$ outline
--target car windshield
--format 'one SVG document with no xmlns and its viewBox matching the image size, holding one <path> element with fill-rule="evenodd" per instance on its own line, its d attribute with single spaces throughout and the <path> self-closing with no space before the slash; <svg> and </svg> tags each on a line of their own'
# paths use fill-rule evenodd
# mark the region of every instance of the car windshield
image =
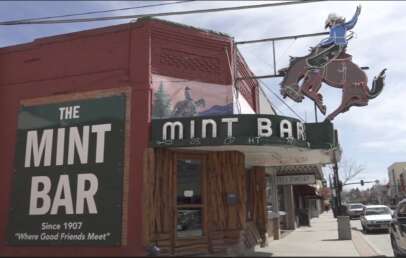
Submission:
<svg viewBox="0 0 406 258">
<path fill-rule="evenodd" d="M 373 208 L 367 208 L 365 212 L 366 215 L 376 215 L 387 214 L 391 214 L 391 212 L 389 208 L 385 207 L 377 207 Z"/>
<path fill-rule="evenodd" d="M 364 207 L 361 205 L 350 205 L 350 207 L 348 208 L 353 209 L 361 209 Z"/>
</svg>

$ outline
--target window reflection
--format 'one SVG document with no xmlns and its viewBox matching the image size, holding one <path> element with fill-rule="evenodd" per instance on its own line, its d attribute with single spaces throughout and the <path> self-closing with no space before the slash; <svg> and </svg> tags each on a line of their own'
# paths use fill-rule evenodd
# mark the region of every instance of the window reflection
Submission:
<svg viewBox="0 0 406 258">
<path fill-rule="evenodd" d="M 179 208 L 177 214 L 177 237 L 199 237 L 203 235 L 202 224 L 202 209 L 200 208 Z"/>
<path fill-rule="evenodd" d="M 201 160 L 178 160 L 177 165 L 177 204 L 202 204 L 201 195 Z"/>
</svg>

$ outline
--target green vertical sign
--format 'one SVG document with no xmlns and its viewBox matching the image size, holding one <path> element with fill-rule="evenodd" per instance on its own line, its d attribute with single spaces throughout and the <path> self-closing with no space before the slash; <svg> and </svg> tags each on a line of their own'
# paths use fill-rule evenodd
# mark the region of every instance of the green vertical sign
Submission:
<svg viewBox="0 0 406 258">
<path fill-rule="evenodd" d="M 57 103 L 21 107 L 18 117 L 15 170 L 13 180 L 11 205 L 9 214 L 8 243 L 12 245 L 121 245 L 123 187 L 125 120 L 125 95 L 118 95 Z"/>
</svg>

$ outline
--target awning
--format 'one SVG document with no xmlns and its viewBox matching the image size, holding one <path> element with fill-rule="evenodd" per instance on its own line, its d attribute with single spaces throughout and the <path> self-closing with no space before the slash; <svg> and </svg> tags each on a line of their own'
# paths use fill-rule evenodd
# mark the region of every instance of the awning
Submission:
<svg viewBox="0 0 406 258">
<path fill-rule="evenodd" d="M 311 174 L 315 175 L 316 179 L 321 180 L 325 179 L 324 178 L 321 165 L 317 164 L 311 164 L 309 165 L 298 165 L 284 166 L 278 167 L 276 168 L 278 177 L 279 176 L 294 175 L 304 175 Z"/>
<path fill-rule="evenodd" d="M 293 186 L 294 195 L 299 195 L 309 199 L 323 199 L 323 198 L 316 190 L 316 188 L 309 185 L 297 185 Z"/>
<path fill-rule="evenodd" d="M 309 149 L 291 146 L 280 146 L 276 145 L 264 146 L 255 146 L 233 145 L 231 146 L 204 146 L 182 147 L 171 147 L 171 149 L 188 150 L 213 151 L 237 151 L 242 152 L 245 156 L 245 160 L 246 166 L 277 166 L 298 165 L 327 164 L 332 163 L 334 152 L 339 153 L 337 150 Z M 338 156 L 341 154 L 335 154 Z"/>
</svg>

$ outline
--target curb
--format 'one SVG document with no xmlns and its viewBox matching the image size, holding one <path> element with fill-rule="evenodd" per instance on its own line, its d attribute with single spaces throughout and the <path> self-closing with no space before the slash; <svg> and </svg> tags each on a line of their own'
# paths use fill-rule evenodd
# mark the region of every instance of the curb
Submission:
<svg viewBox="0 0 406 258">
<path fill-rule="evenodd" d="M 352 232 L 352 240 L 355 247 L 355 248 L 360 256 L 377 257 L 386 257 L 386 256 L 379 253 L 375 250 L 372 246 L 364 237 L 361 232 L 360 232 L 356 230 L 351 230 Z"/>
</svg>

